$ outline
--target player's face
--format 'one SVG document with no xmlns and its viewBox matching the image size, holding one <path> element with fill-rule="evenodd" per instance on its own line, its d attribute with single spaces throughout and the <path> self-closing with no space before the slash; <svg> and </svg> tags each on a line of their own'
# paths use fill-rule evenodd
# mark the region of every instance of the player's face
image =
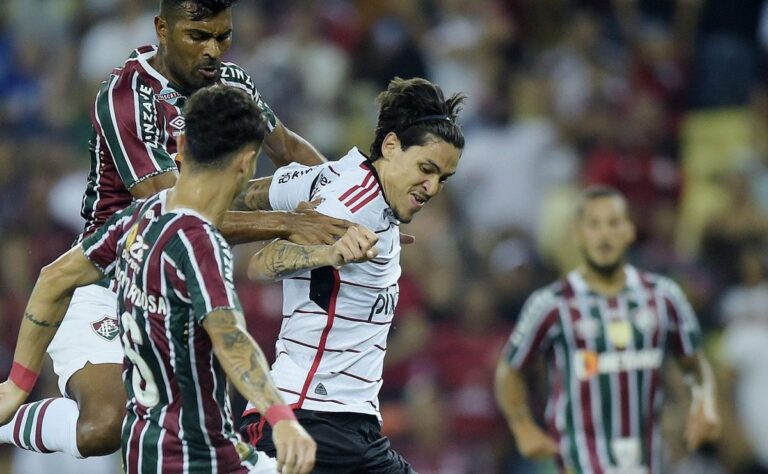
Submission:
<svg viewBox="0 0 768 474">
<path fill-rule="evenodd" d="M 622 198 L 615 196 L 609 196 L 592 199 L 585 203 L 581 215 L 578 219 L 576 227 L 576 236 L 580 250 L 588 266 L 601 273 L 608 275 L 612 274 L 623 262 L 627 248 L 634 240 L 634 227 L 628 218 L 626 203 Z"/>
<path fill-rule="evenodd" d="M 194 21 L 183 16 L 167 26 L 164 34 L 158 29 L 159 40 L 166 53 L 164 57 L 165 67 L 171 81 L 191 93 L 203 87 L 213 85 L 219 78 L 222 55 L 231 47 L 232 31 L 232 18 L 231 9 L 225 9 L 215 16 L 199 21 Z"/>
<path fill-rule="evenodd" d="M 462 150 L 440 139 L 429 140 L 424 146 L 412 146 L 403 151 L 400 147 L 400 142 L 393 132 L 383 142 L 383 159 L 388 163 L 380 174 L 384 188 L 385 196 L 397 219 L 405 223 L 410 222 L 415 214 L 433 197 L 441 191 L 447 178 L 455 173 Z"/>
</svg>

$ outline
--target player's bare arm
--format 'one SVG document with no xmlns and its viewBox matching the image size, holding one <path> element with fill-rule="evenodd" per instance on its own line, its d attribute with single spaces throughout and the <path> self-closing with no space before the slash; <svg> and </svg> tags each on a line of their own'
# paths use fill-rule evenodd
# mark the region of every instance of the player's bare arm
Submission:
<svg viewBox="0 0 768 474">
<path fill-rule="evenodd" d="M 104 277 L 101 271 L 90 262 L 82 252 L 82 248 L 78 245 L 41 270 L 40 274 L 28 302 L 19 332 L 14 357 L 14 368 L 21 378 L 16 378 L 12 375 L 9 380 L 0 385 L 0 422 L 5 423 L 25 400 L 32 388 L 35 376 L 40 370 L 46 350 L 62 321 L 66 312 L 71 296 L 77 287 L 93 283 Z"/>
<path fill-rule="evenodd" d="M 171 188 L 175 184 L 178 177 L 178 170 L 168 170 L 145 179 L 134 185 L 130 190 L 132 196 L 137 199 L 145 199 L 165 189 Z"/>
<path fill-rule="evenodd" d="M 557 444 L 536 422 L 531 414 L 528 399 L 528 387 L 522 375 L 517 371 L 511 368 L 503 356 L 497 366 L 495 374 L 495 390 L 497 401 L 505 416 L 508 424 L 514 436 L 518 449 L 523 456 L 536 459 L 548 458 L 557 454 Z"/>
<path fill-rule="evenodd" d="M 211 338 L 213 350 L 229 377 L 241 393 L 257 407 L 261 412 L 265 412 L 269 407 L 276 403 L 282 403 L 282 398 L 270 378 L 268 364 L 262 352 L 256 343 L 247 332 L 241 315 L 227 310 L 220 310 L 212 313 L 205 318 L 203 325 Z"/>
<path fill-rule="evenodd" d="M 272 210 L 269 198 L 269 189 L 272 182 L 272 176 L 260 178 L 251 180 L 246 184 L 241 193 L 234 201 L 231 209 L 239 211 L 260 210 Z"/>
<path fill-rule="evenodd" d="M 263 145 L 263 149 L 272 162 L 279 168 L 289 163 L 294 162 L 310 166 L 321 164 L 327 161 L 311 144 L 297 134 L 285 127 L 283 123 L 278 121 L 274 130 L 266 136 Z"/>
<path fill-rule="evenodd" d="M 267 414 L 272 407 L 283 405 L 283 401 L 269 374 L 269 366 L 260 348 L 247 332 L 242 315 L 228 310 L 218 310 L 208 315 L 203 321 L 203 325 L 211 340 L 213 351 L 229 378 L 241 394 L 252 403 L 262 413 Z M 316 444 L 296 420 L 283 419 L 273 425 L 275 442 L 278 452 L 278 463 L 282 473 L 303 474 L 310 472 L 314 464 Z"/>
<path fill-rule="evenodd" d="M 249 278 L 253 280 L 269 281 L 283 279 L 308 270 L 324 266 L 332 266 L 339 267 L 346 264 L 363 262 L 375 258 L 378 252 L 375 246 L 379 238 L 367 228 L 355 225 L 348 228 L 344 235 L 332 245 L 309 246 L 299 245 L 283 240 L 276 240 L 266 246 L 252 257 L 248 269 Z"/>
<path fill-rule="evenodd" d="M 684 373 L 685 381 L 691 389 L 691 406 L 685 428 L 685 439 L 688 449 L 692 451 L 698 448 L 703 442 L 716 440 L 719 436 L 721 427 L 720 419 L 716 409 L 715 382 L 711 367 L 700 350 L 694 356 L 679 358 L 679 364 Z"/>
</svg>

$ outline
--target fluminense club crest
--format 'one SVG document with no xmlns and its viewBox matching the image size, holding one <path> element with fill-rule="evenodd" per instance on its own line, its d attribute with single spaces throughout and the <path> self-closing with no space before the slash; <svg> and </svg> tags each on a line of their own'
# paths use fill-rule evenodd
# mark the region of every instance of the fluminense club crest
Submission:
<svg viewBox="0 0 768 474">
<path fill-rule="evenodd" d="M 91 326 L 95 333 L 107 340 L 110 341 L 114 340 L 119 334 L 119 328 L 117 319 L 105 315 L 102 319 L 91 323 Z"/>
</svg>

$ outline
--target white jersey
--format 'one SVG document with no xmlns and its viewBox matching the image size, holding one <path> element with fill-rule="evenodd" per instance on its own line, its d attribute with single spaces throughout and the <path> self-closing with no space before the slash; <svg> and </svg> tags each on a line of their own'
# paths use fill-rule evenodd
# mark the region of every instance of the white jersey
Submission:
<svg viewBox="0 0 768 474">
<path fill-rule="evenodd" d="M 286 402 L 297 408 L 321 411 L 366 413 L 379 416 L 378 394 L 382 383 L 382 373 L 388 335 L 398 298 L 398 280 L 401 273 L 400 264 L 399 223 L 386 201 L 376 172 L 367 159 L 358 149 L 354 148 L 339 161 L 310 167 L 292 163 L 276 171 L 269 192 L 270 204 L 274 210 L 292 210 L 301 202 L 319 199 L 318 212 L 365 226 L 378 235 L 378 256 L 369 262 L 345 265 L 339 270 L 324 266 L 283 281 L 283 321 L 276 347 L 277 358 L 272 368 L 272 375 Z"/>
</svg>

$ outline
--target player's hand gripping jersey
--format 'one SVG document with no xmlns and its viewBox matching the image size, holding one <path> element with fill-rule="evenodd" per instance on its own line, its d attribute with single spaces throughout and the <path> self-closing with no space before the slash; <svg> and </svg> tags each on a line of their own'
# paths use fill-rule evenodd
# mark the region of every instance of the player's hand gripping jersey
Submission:
<svg viewBox="0 0 768 474">
<path fill-rule="evenodd" d="M 340 160 L 313 167 L 292 164 L 279 169 L 274 175 L 269 194 L 272 208 L 278 210 L 293 210 L 302 201 L 319 200 L 318 212 L 365 226 L 377 234 L 379 255 L 374 259 L 364 263 L 344 265 L 341 269 L 323 267 L 283 280 L 284 318 L 276 348 L 277 358 L 272 369 L 272 375 L 285 400 L 298 408 L 322 411 L 366 413 L 379 416 L 378 393 L 382 383 L 382 372 L 388 334 L 398 299 L 399 259 L 400 254 L 399 225 L 384 197 L 376 172 L 363 154 L 355 148 Z"/>
</svg>

